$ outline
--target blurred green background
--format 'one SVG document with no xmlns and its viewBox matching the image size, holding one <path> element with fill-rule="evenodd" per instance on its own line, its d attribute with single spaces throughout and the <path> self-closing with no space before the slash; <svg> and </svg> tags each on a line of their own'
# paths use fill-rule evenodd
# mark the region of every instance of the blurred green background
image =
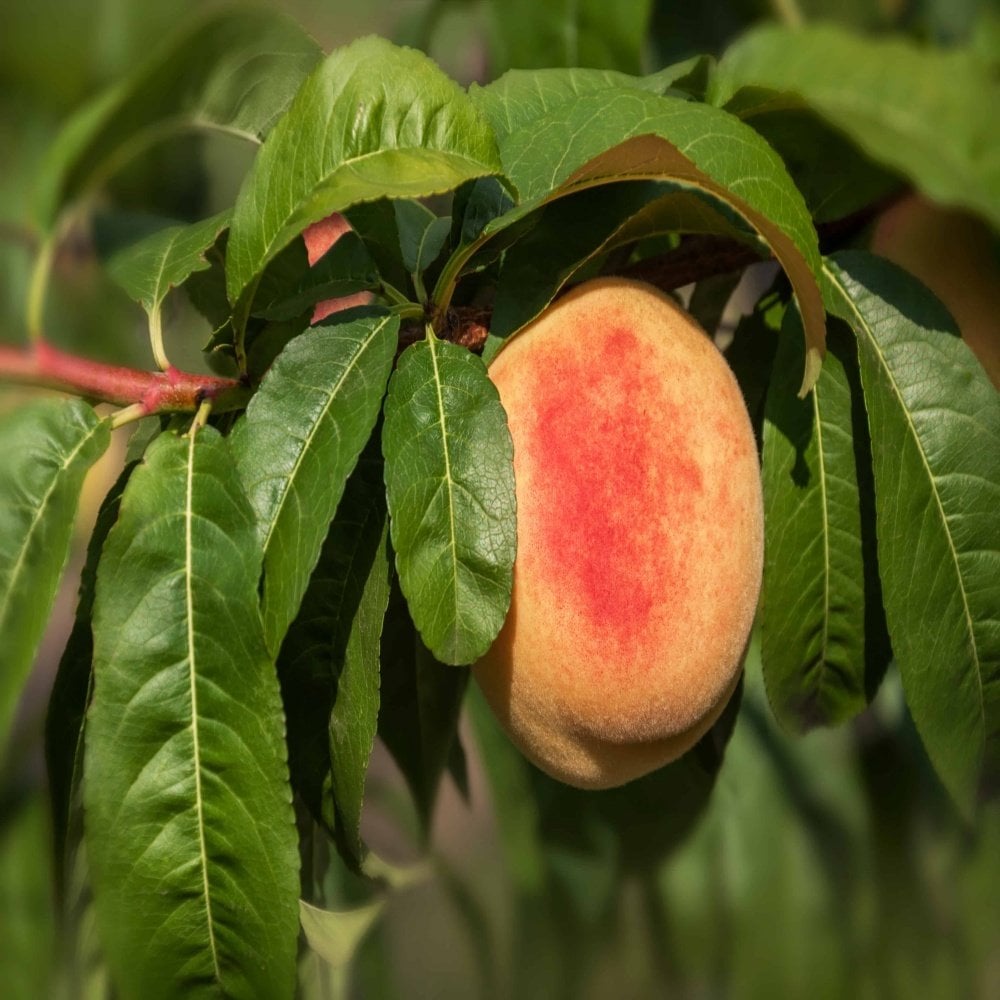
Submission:
<svg viewBox="0 0 1000 1000">
<path fill-rule="evenodd" d="M 695 760 L 613 796 L 589 797 L 559 789 L 519 759 L 473 694 L 461 730 L 468 766 L 467 797 L 447 778 L 435 814 L 429 861 L 381 900 L 385 906 L 346 970 L 303 969 L 310 995 L 385 997 L 841 997 L 991 998 L 1000 996 L 1000 806 L 984 806 L 973 827 L 962 824 L 930 771 L 891 669 L 873 707 L 850 726 L 794 740 L 780 732 L 767 705 L 756 654 L 751 651 L 739 714 L 717 779 L 713 760 Z M 936 45 L 997 46 L 997 7 L 968 0 L 709 0 L 699 3 L 640 0 L 370 0 L 363 6 L 315 0 L 273 2 L 307 27 L 327 50 L 371 30 L 425 49 L 462 83 L 489 80 L 511 66 L 593 65 L 639 73 L 696 53 L 718 53 L 748 26 L 764 19 L 832 18 L 869 33 L 903 32 Z M 41 156 L 68 113 L 141 61 L 155 43 L 205 4 L 192 0 L 4 0 L 0 28 L 0 343 L 21 341 L 34 232 L 30 189 Z M 72 615 L 77 553 L 0 772 L 0 994 L 16 999 L 81 994 L 83 986 L 66 987 L 52 897 L 41 739 L 45 700 Z M 60 250 L 46 318 L 51 339 L 91 355 L 148 364 L 144 318 L 99 268 L 92 233 L 84 228 Z M 174 141 L 131 165 L 113 184 L 110 200 L 183 219 L 200 218 L 231 204 L 252 152 L 234 141 L 200 137 Z M 373 766 L 364 832 L 381 857 L 406 868 L 424 857 L 415 811 L 389 755 L 378 753 Z M 179 300 L 170 324 L 180 364 L 198 366 L 205 325 Z M 333 867 L 325 889 L 328 906 L 348 906 L 371 894 Z M 114 467 L 97 472 L 81 513 L 81 541 Z M 86 995 L 107 995 L 98 960 L 85 978 Z M 5 392 L 0 407 L 15 405 L 19 395 Z"/>
</svg>

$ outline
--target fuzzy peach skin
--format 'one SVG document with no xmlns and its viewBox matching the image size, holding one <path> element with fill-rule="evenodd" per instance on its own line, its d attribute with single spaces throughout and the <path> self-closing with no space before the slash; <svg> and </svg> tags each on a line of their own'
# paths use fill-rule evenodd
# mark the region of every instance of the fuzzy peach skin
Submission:
<svg viewBox="0 0 1000 1000">
<path fill-rule="evenodd" d="M 472 670 L 495 714 L 521 752 L 553 777 L 582 788 L 613 788 L 657 768 L 688 750 L 719 716 L 737 684 L 759 596 L 762 566 L 762 501 L 758 456 L 750 423 L 736 379 L 712 341 L 671 299 L 645 284 L 621 279 L 596 279 L 573 290 L 512 339 L 488 370 L 507 412 L 514 444 L 518 537 L 511 610 L 497 641 Z"/>
</svg>

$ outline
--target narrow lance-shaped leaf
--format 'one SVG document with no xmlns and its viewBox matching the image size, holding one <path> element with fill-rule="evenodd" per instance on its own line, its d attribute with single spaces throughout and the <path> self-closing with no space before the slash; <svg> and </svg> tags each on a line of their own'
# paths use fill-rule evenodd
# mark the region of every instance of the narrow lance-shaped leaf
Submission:
<svg viewBox="0 0 1000 1000">
<path fill-rule="evenodd" d="M 268 646 L 275 653 L 298 610 L 346 482 L 377 419 L 396 348 L 399 319 L 381 313 L 334 325 L 316 327 L 294 339 L 277 358 L 231 436 L 233 452 L 248 496 L 256 514 L 258 535 L 264 552 L 263 615 Z"/>
<path fill-rule="evenodd" d="M 67 558 L 78 502 L 85 475 L 107 448 L 111 437 L 108 423 L 99 419 L 92 408 L 81 401 L 62 402 L 44 401 L 19 408 L 0 425 L 0 590 L 0 747 L 6 742 L 14 711 L 50 614 Z"/>
<path fill-rule="evenodd" d="M 130 480 L 98 570 L 94 615 L 94 692 L 86 729 L 85 771 L 86 847 L 92 870 L 101 936 L 120 995 L 145 998 L 187 996 L 289 997 L 293 994 L 298 923 L 297 849 L 284 746 L 284 723 L 276 675 L 264 642 L 256 593 L 262 560 L 254 520 L 225 440 L 207 427 L 185 440 L 168 433 L 157 439 Z"/>
<path fill-rule="evenodd" d="M 842 723 L 867 705 L 865 626 L 866 602 L 860 500 L 854 434 L 866 432 L 853 426 L 851 385 L 844 365 L 852 365 L 853 340 L 841 329 L 830 327 L 829 350 L 819 379 L 805 400 L 795 395 L 801 360 L 801 321 L 795 308 L 788 309 L 766 402 L 763 453 L 765 555 L 760 617 L 763 668 L 771 705 L 780 721 L 791 730 L 801 732 L 817 725 Z"/>
<path fill-rule="evenodd" d="M 853 326 L 858 338 L 861 376 L 869 418 L 876 494 L 878 552 L 887 621 L 908 704 L 932 762 L 946 787 L 965 812 L 971 810 L 982 773 L 996 774 L 1000 760 L 1000 424 L 1000 397 L 956 331 L 952 320 L 930 293 L 905 272 L 881 259 L 859 252 L 843 252 L 829 259 L 831 305 Z"/>
<path fill-rule="evenodd" d="M 258 278 L 267 262 L 311 223 L 359 202 L 384 197 L 416 197 L 451 190 L 470 178 L 501 172 L 493 133 L 462 90 L 421 53 L 396 47 L 381 39 L 368 36 L 332 53 L 304 83 L 287 113 L 263 147 L 237 201 L 228 251 L 228 294 L 235 305 Z"/>
<path fill-rule="evenodd" d="M 727 113 L 682 99 L 623 88 L 608 88 L 563 101 L 510 134 L 500 145 L 504 173 L 519 190 L 520 206 L 487 226 L 479 242 L 484 242 L 545 202 L 580 189 L 622 180 L 672 180 L 701 190 L 724 203 L 763 237 L 787 273 L 802 312 L 807 346 L 805 372 L 801 392 L 805 392 L 817 377 L 825 342 L 825 316 L 819 287 L 820 261 L 817 236 L 804 201 L 779 157 L 755 132 Z"/>
<path fill-rule="evenodd" d="M 212 127 L 258 142 L 289 103 L 298 86 L 321 55 L 317 46 L 292 20 L 271 10 L 245 8 L 214 10 L 170 40 L 132 75 L 122 80 L 71 119 L 54 145 L 40 177 L 37 211 L 43 226 L 51 229 L 62 206 L 104 181 L 124 160 L 175 130 Z"/>
<path fill-rule="evenodd" d="M 739 40 L 719 62 L 712 85 L 712 99 L 748 120 L 782 105 L 808 105 L 876 160 L 911 178 L 935 200 L 969 207 L 1000 225 L 1000 175 L 996 168 L 995 110 L 1000 90 L 995 74 L 972 52 L 959 50 L 943 51 L 899 38 L 879 39 L 857 37 L 835 25 L 817 25 L 804 28 L 762 27 Z"/>
<path fill-rule="evenodd" d="M 379 650 L 383 621 L 389 597 L 391 562 L 387 541 L 388 524 L 379 440 L 374 436 L 348 481 L 299 612 L 282 646 L 279 669 L 288 719 L 289 749 L 293 783 L 315 815 L 332 830 L 356 867 L 362 861 L 359 827 L 367 770 L 376 732 L 380 698 Z"/>
<path fill-rule="evenodd" d="M 129 463 L 102 502 L 87 550 L 86 561 L 82 572 L 76 613 L 72 630 L 61 658 L 46 716 L 45 737 L 46 763 L 52 819 L 56 886 L 60 896 L 64 889 L 65 866 L 72 847 L 71 823 L 82 777 L 84 720 L 92 689 L 92 666 L 93 656 L 92 617 L 97 568 L 107 534 L 116 521 L 123 492 L 136 463 Z M 74 836 L 79 837 L 82 831 L 76 828 Z"/>
<path fill-rule="evenodd" d="M 431 336 L 405 350 L 390 383 L 385 410 L 383 449 L 392 538 L 401 587 L 422 640 L 437 658 L 448 664 L 472 663 L 489 648 L 500 629 L 509 607 L 516 536 L 512 443 L 502 404 L 481 360 L 467 350 Z"/>
</svg>

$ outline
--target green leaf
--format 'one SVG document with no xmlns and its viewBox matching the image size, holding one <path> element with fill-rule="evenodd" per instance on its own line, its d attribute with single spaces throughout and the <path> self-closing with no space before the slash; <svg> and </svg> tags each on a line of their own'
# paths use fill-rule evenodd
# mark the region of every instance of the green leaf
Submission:
<svg viewBox="0 0 1000 1000">
<path fill-rule="evenodd" d="M 808 348 L 802 391 L 808 390 L 818 374 L 825 337 L 825 317 L 819 289 L 820 262 L 817 237 L 804 202 L 779 158 L 756 133 L 732 116 L 709 107 L 676 98 L 644 93 L 634 89 L 608 88 L 559 103 L 544 116 L 513 132 L 500 146 L 505 173 L 518 189 L 522 205 L 486 228 L 484 238 L 498 232 L 541 203 L 581 189 L 623 180 L 671 180 L 699 190 L 723 202 L 763 237 L 787 272 L 802 311 Z"/>
<path fill-rule="evenodd" d="M 396 47 L 381 39 L 368 36 L 332 53 L 302 86 L 291 107 L 263 147 L 237 201 L 228 251 L 228 292 L 235 304 L 278 252 L 311 223 L 359 202 L 383 197 L 404 198 L 449 191 L 468 179 L 500 172 L 493 134 L 462 90 L 421 53 Z"/>
<path fill-rule="evenodd" d="M 78 502 L 85 475 L 107 448 L 111 437 L 108 423 L 99 419 L 92 408 L 81 401 L 60 402 L 49 400 L 20 407 L 0 424 L 0 538 L 0 647 L 3 651 L 0 675 L 0 746 L 5 745 L 20 693 L 31 669 L 66 564 Z"/>
<path fill-rule="evenodd" d="M 455 245 L 472 243 L 478 238 L 487 224 L 513 207 L 513 202 L 508 192 L 498 178 L 490 177 L 475 180 L 464 185 L 456 191 L 453 203 L 453 241 Z"/>
<path fill-rule="evenodd" d="M 379 653 L 382 628 L 389 596 L 392 563 L 387 542 L 388 525 L 379 438 L 375 435 L 348 480 L 299 613 L 282 646 L 279 670 L 289 726 L 289 749 L 292 780 L 315 815 L 334 831 L 353 865 L 358 868 L 364 855 L 359 830 L 367 770 L 377 728 L 379 705 Z M 328 796 L 331 791 L 337 819 L 332 821 Z"/>
<path fill-rule="evenodd" d="M 691 70 L 691 62 L 685 62 L 646 76 L 632 76 L 612 69 L 568 68 L 512 69 L 485 86 L 471 84 L 468 95 L 487 118 L 501 144 L 514 132 L 544 117 L 564 103 L 598 91 L 630 88 L 655 94 L 663 94 L 679 79 Z"/>
<path fill-rule="evenodd" d="M 226 441 L 210 427 L 185 440 L 166 433 L 155 441 L 131 478 L 99 566 L 94 611 L 94 692 L 86 730 L 85 767 L 86 850 L 91 864 L 102 939 L 122 996 L 165 997 L 204 995 L 291 997 L 294 989 L 298 885 L 296 836 L 288 786 L 283 717 L 276 675 L 265 645 L 256 596 L 262 557 L 254 521 Z"/>
<path fill-rule="evenodd" d="M 98 186 L 126 161 L 148 146 L 179 130 L 214 128 L 258 142 L 284 110 L 320 54 L 317 46 L 293 21 L 275 12 L 247 7 L 213 11 L 163 45 L 136 73 L 110 88 L 70 120 L 53 146 L 40 178 L 37 211 L 42 227 L 52 229 L 63 206 Z"/>
<path fill-rule="evenodd" d="M 488 649 L 499 631 L 509 608 L 516 539 L 515 499 L 512 460 L 513 448 L 503 408 L 481 360 L 466 349 L 431 337 L 406 349 L 390 382 L 385 409 L 383 447 L 392 539 L 401 586 L 421 638 L 437 659 L 450 664 L 471 664 Z"/>
<path fill-rule="evenodd" d="M 311 267 L 303 240 L 294 240 L 272 260 L 264 272 L 253 299 L 251 314 L 272 321 L 292 320 L 319 302 L 376 287 L 378 274 L 373 258 L 358 235 L 349 231 L 338 238 L 336 243 Z"/>
<path fill-rule="evenodd" d="M 652 4 L 650 0 L 624 0 L 611 4 L 596 0 L 561 0 L 540 3 L 535 0 L 490 0 L 489 7 L 492 22 L 493 64 L 500 67 L 583 66 L 636 71 L 640 68 Z"/>
<path fill-rule="evenodd" d="M 997 167 L 995 109 L 1000 98 L 1000 82 L 972 52 L 936 50 L 899 38 L 875 39 L 858 37 L 830 24 L 794 30 L 776 26 L 762 27 L 734 44 L 717 66 L 712 103 L 727 106 L 746 120 L 782 107 L 809 106 L 856 143 L 870 157 L 909 178 L 936 201 L 968 207 L 1000 225 L 1000 171 Z"/>
<path fill-rule="evenodd" d="M 159 230 L 141 241 L 115 253 L 107 263 L 109 273 L 131 298 L 140 303 L 148 315 L 154 343 L 158 343 L 161 336 L 161 305 L 171 289 L 182 285 L 193 272 L 208 270 L 211 265 L 206 255 L 229 224 L 232 213 L 228 210 L 194 224 L 173 226 Z"/>
<path fill-rule="evenodd" d="M 618 246 L 628 245 L 649 236 L 677 232 L 715 233 L 752 242 L 754 233 L 722 203 L 702 191 L 669 182 L 627 181 L 579 191 L 543 206 L 534 229 L 506 251 L 499 276 L 490 329 L 491 336 L 503 339 L 527 324 L 551 302 L 561 288 L 591 262 Z M 483 355 L 488 364 L 498 345 L 493 341 Z"/>
<path fill-rule="evenodd" d="M 451 221 L 450 217 L 439 217 L 416 200 L 400 199 L 393 203 L 399 235 L 401 253 L 404 265 L 410 274 L 421 274 L 435 261 L 442 251 L 450 233 Z"/>
<path fill-rule="evenodd" d="M 126 467 L 102 502 L 88 546 L 85 564 L 82 572 L 74 624 L 60 661 L 48 707 L 45 726 L 45 751 L 54 844 L 54 865 L 57 893 L 63 897 L 70 852 L 74 846 L 70 841 L 82 834 L 82 830 L 71 831 L 74 809 L 82 780 L 84 719 L 92 691 L 93 640 L 91 623 L 97 568 L 107 534 L 116 521 L 123 492 L 136 463 L 132 462 Z"/>
<path fill-rule="evenodd" d="M 780 107 L 772 111 L 761 110 L 750 118 L 749 122 L 781 156 L 817 224 L 843 219 L 890 194 L 900 186 L 898 175 L 875 163 L 839 130 L 808 108 Z"/>
<path fill-rule="evenodd" d="M 330 911 L 315 907 L 303 900 L 299 901 L 301 925 L 310 948 L 332 969 L 344 969 L 349 965 L 361 942 L 383 911 L 386 899 L 380 898 L 350 910 Z"/>
<path fill-rule="evenodd" d="M 841 328 L 830 326 L 828 354 L 816 385 L 804 400 L 796 396 L 797 373 L 801 360 L 801 320 L 794 308 L 787 311 L 765 409 L 763 472 L 765 524 L 765 560 L 760 612 L 761 654 L 770 703 L 778 719 L 792 731 L 803 732 L 815 726 L 842 723 L 866 707 L 871 686 L 867 681 L 865 572 L 855 434 L 865 435 L 864 427 L 855 427 L 851 378 L 853 338 Z"/>
<path fill-rule="evenodd" d="M 291 341 L 273 364 L 231 436 L 232 449 L 246 491 L 256 514 L 258 535 L 264 554 L 264 580 L 262 610 L 268 647 L 276 653 L 288 627 L 296 615 L 348 477 L 376 421 L 396 348 L 399 319 L 384 314 L 367 316 L 345 323 L 315 327 Z"/>
<path fill-rule="evenodd" d="M 397 289 L 405 289 L 409 275 L 401 260 L 399 239 L 394 202 L 386 197 L 375 201 L 360 203 L 351 207 L 344 214 L 365 245 L 375 262 L 381 278 Z"/>
<path fill-rule="evenodd" d="M 468 670 L 456 670 L 437 661 L 421 641 L 414 627 L 401 591 L 393 586 L 383 633 L 380 653 L 382 685 L 378 732 L 402 772 L 413 797 L 424 835 L 428 836 L 441 780 L 453 757 L 453 749 L 458 746 L 457 725 L 470 674 Z"/>
<path fill-rule="evenodd" d="M 857 332 L 861 375 L 870 428 L 876 493 L 878 552 L 887 621 L 909 708 L 935 768 L 956 802 L 969 813 L 982 773 L 996 774 L 1000 760 L 1000 607 L 1000 397 L 965 344 L 955 334 L 954 323 L 932 295 L 904 271 L 879 258 L 859 252 L 843 252 L 829 259 L 832 304 Z"/>
</svg>

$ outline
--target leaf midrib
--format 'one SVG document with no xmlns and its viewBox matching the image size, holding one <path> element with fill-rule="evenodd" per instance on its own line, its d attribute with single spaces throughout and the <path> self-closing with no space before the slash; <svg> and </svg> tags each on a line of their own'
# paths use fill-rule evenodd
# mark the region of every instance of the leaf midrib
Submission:
<svg viewBox="0 0 1000 1000">
<path fill-rule="evenodd" d="M 301 449 L 280 493 L 279 501 L 275 508 L 275 512 L 262 543 L 262 547 L 266 560 L 271 539 L 283 512 L 285 504 L 306 454 L 310 449 L 319 427 L 326 419 L 346 379 L 357 366 L 372 342 L 390 321 L 391 317 L 387 316 L 378 324 L 361 344 L 335 384 L 329 391 L 327 398 L 304 440 Z"/>
<path fill-rule="evenodd" d="M 196 653 L 194 628 L 193 571 L 193 543 L 192 539 L 194 454 L 197 429 L 192 428 L 189 439 L 185 503 L 185 589 L 187 636 L 191 709 L 191 726 L 194 764 L 196 821 L 198 832 L 203 891 L 205 903 L 208 940 L 216 981 L 222 983 L 222 978 L 214 927 L 208 869 L 208 856 L 205 829 L 204 805 L 201 783 L 201 759 L 196 672 Z"/>
<path fill-rule="evenodd" d="M 427 341 L 432 362 L 437 399 L 445 470 L 444 481 L 447 487 L 450 538 L 449 549 L 451 555 L 452 577 L 452 590 L 454 609 L 454 620 L 457 628 L 460 619 L 458 595 L 458 565 L 454 502 L 454 492 L 445 411 L 438 362 L 436 352 L 437 338 L 430 331 Z"/>
<path fill-rule="evenodd" d="M 974 666 L 979 695 L 977 702 L 982 731 L 985 737 L 986 727 L 982 669 L 962 570 L 934 475 L 928 463 L 926 455 L 899 386 L 871 329 L 837 275 L 824 264 L 824 270 L 840 290 L 842 297 L 855 317 L 877 357 L 895 395 L 926 475 L 954 566 L 965 619 L 968 642 Z M 981 759 L 983 751 L 981 747 L 979 753 Z"/>
</svg>

